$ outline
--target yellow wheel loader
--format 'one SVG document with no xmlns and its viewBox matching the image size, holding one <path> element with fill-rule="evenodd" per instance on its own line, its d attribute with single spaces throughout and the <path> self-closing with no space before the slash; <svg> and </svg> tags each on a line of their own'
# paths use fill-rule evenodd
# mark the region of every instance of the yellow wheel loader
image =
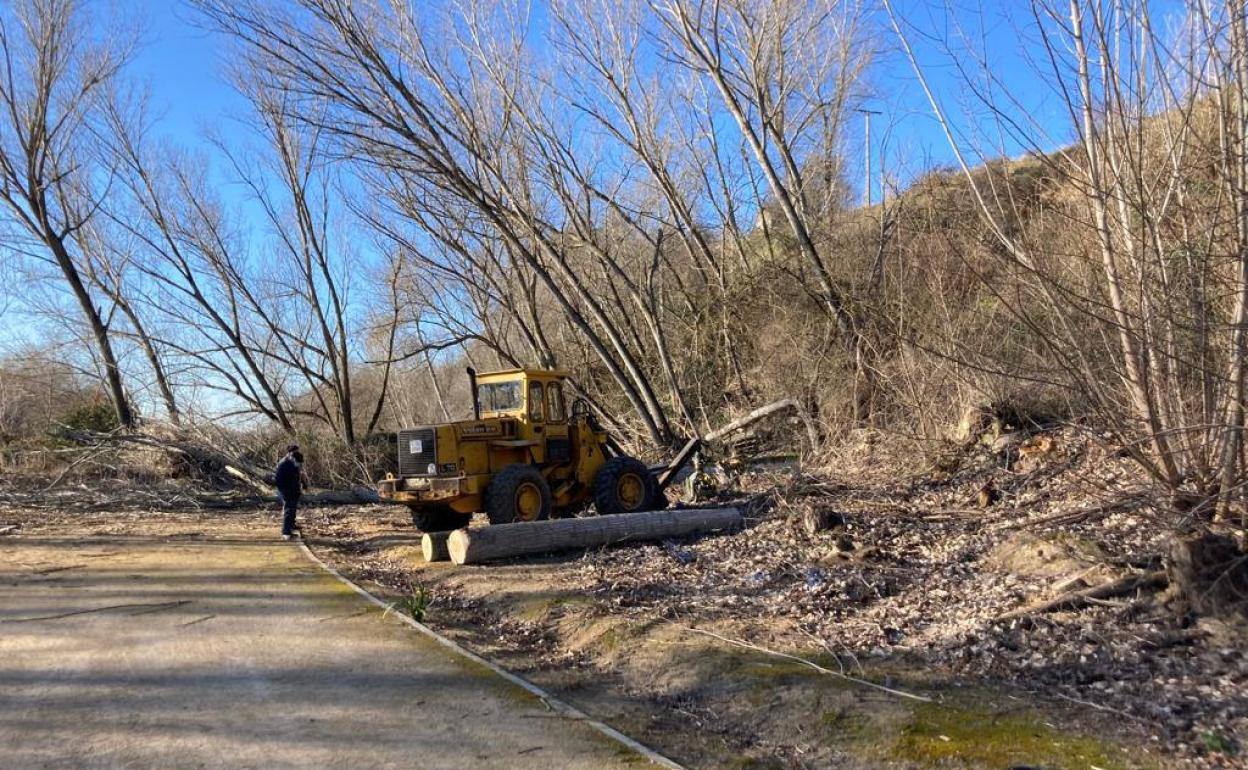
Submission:
<svg viewBox="0 0 1248 770">
<path fill-rule="evenodd" d="M 568 409 L 564 385 L 566 374 L 556 370 L 516 369 L 479 374 L 468 369 L 475 416 L 470 420 L 405 429 L 398 432 L 398 475 L 390 474 L 378 484 L 381 498 L 410 507 L 414 524 L 423 531 L 442 531 L 467 526 L 473 512 L 484 511 L 492 524 L 532 521 L 576 513 L 592 502 L 600 514 L 653 510 L 666 506 L 665 487 L 696 450 L 699 439 L 689 442 L 671 465 L 652 468 L 624 454 L 579 399 Z"/>
</svg>

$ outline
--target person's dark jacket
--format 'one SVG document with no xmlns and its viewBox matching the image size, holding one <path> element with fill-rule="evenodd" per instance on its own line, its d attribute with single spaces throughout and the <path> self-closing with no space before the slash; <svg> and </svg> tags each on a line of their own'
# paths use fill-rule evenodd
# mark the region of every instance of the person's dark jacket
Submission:
<svg viewBox="0 0 1248 770">
<path fill-rule="evenodd" d="M 275 484 L 279 492 L 283 497 L 292 498 L 300 496 L 302 486 L 301 472 L 298 464 L 291 456 L 287 456 L 276 466 L 274 477 Z"/>
</svg>

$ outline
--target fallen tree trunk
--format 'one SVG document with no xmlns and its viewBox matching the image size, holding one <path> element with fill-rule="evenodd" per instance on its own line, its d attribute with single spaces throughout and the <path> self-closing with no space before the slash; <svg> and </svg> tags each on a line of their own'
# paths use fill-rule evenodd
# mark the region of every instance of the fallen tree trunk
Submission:
<svg viewBox="0 0 1248 770">
<path fill-rule="evenodd" d="M 1066 607 L 1075 607 L 1087 603 L 1091 600 L 1102 599 L 1123 595 L 1144 587 L 1163 586 L 1167 583 L 1167 576 L 1164 570 L 1130 575 L 1119 579 L 1087 588 L 1066 592 L 1046 601 L 1016 609 L 998 616 L 995 620 L 999 622 L 1011 620 L 1034 614 L 1043 613 Z"/>
<path fill-rule="evenodd" d="M 460 529 L 450 534 L 447 545 L 451 560 L 457 564 L 468 564 L 532 554 L 580 548 L 598 547 L 631 541 L 660 539 L 711 531 L 731 531 L 741 528 L 742 516 L 736 508 L 718 509 L 691 509 L 610 515 L 586 518 L 498 525 L 477 529 Z"/>
<path fill-rule="evenodd" d="M 794 399 L 784 399 L 761 407 L 716 429 L 702 437 L 703 441 L 708 442 L 715 441 L 735 431 L 748 426 L 770 415 L 783 411 L 791 410 L 795 412 L 802 421 L 806 429 L 808 440 L 813 448 L 819 445 L 819 437 L 817 429 L 804 409 Z"/>
<path fill-rule="evenodd" d="M 301 502 L 307 504 L 366 504 L 379 503 L 381 499 L 376 490 L 361 486 L 355 486 L 348 490 L 324 490 L 301 496 Z"/>
<path fill-rule="evenodd" d="M 448 547 L 448 538 L 453 533 L 449 531 L 425 533 L 422 538 L 422 553 L 426 562 L 445 561 L 451 559 Z"/>
</svg>

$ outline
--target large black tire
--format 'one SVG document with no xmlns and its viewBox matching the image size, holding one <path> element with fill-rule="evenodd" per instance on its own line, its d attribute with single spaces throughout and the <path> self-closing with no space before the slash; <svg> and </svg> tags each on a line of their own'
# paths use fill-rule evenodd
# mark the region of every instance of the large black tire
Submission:
<svg viewBox="0 0 1248 770">
<path fill-rule="evenodd" d="M 449 531 L 466 527 L 470 524 L 471 514 L 456 512 L 445 506 L 438 507 L 412 508 L 411 513 L 413 523 L 421 532 L 434 532 Z"/>
<path fill-rule="evenodd" d="M 526 521 L 546 520 L 550 516 L 552 504 L 552 493 L 546 480 L 535 466 L 517 464 L 508 466 L 494 476 L 487 488 L 485 498 L 486 513 L 491 524 L 502 524 Z"/>
<path fill-rule="evenodd" d="M 593 498 L 598 514 L 631 513 L 665 507 L 665 500 L 660 501 L 661 493 L 658 489 L 657 481 L 641 461 L 627 456 L 616 456 L 606 461 L 593 478 Z"/>
</svg>

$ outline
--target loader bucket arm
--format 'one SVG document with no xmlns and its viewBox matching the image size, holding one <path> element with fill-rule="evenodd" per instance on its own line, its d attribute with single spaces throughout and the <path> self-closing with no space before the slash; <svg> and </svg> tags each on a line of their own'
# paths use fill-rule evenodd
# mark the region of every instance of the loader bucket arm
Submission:
<svg viewBox="0 0 1248 770">
<path fill-rule="evenodd" d="M 661 466 L 657 475 L 658 487 L 660 491 L 666 490 L 674 478 L 689 462 L 702 446 L 703 441 L 701 437 L 696 436 L 687 442 L 667 466 Z"/>
<path fill-rule="evenodd" d="M 740 430 L 765 417 L 787 410 L 795 411 L 805 425 L 809 442 L 812 447 L 818 446 L 819 435 L 815 426 L 807 414 L 794 399 L 784 399 L 761 407 L 703 436 L 696 436 L 688 441 L 669 464 L 650 469 L 657 474 L 658 489 L 664 490 L 669 486 L 676 475 L 702 447 L 705 443 L 714 442 L 735 431 Z"/>
</svg>

